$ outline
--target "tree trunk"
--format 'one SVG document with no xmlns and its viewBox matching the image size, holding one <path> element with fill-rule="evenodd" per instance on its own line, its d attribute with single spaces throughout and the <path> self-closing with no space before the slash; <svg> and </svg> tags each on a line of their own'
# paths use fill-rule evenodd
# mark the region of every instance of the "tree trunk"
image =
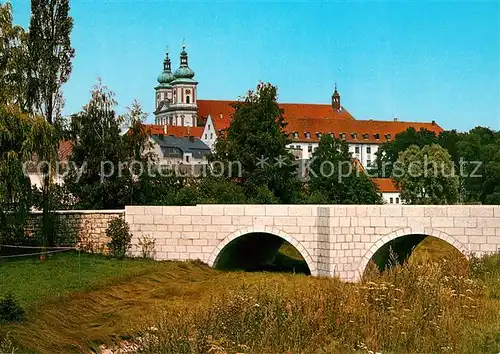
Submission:
<svg viewBox="0 0 500 354">
<path fill-rule="evenodd" d="M 47 254 L 47 247 L 53 246 L 53 240 L 51 230 L 49 211 L 50 211 L 49 199 L 50 187 L 50 166 L 45 166 L 44 173 L 44 180 L 42 193 L 43 201 L 42 229 L 43 235 L 43 258 L 45 258 Z M 52 115 L 53 111 L 53 103 L 51 98 L 49 98 L 47 104 L 46 118 L 48 123 L 52 125 L 53 123 Z"/>
</svg>

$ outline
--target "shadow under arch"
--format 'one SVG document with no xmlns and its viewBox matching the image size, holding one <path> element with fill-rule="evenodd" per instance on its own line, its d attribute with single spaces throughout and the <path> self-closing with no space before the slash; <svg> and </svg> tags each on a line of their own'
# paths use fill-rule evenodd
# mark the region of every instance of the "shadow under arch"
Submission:
<svg viewBox="0 0 500 354">
<path fill-rule="evenodd" d="M 375 262 L 379 270 L 384 270 L 389 263 L 390 259 L 398 263 L 402 263 L 407 260 L 415 248 L 427 238 L 434 238 L 446 243 L 463 255 L 465 259 L 468 259 L 469 252 L 463 244 L 455 238 L 441 231 L 434 229 L 410 228 L 406 228 L 391 233 L 383 237 L 371 246 L 361 260 L 357 269 L 356 280 L 360 280 L 363 276 L 371 260 Z"/>
<path fill-rule="evenodd" d="M 209 261 L 209 265 L 217 269 L 236 270 L 234 269 L 249 271 L 270 270 L 287 271 L 315 275 L 316 269 L 312 264 L 312 259 L 303 245 L 294 238 L 275 228 L 262 228 L 252 226 L 234 233 L 226 237 L 216 248 L 210 257 Z M 296 257 L 283 254 L 280 250 L 283 246 L 296 255 Z"/>
</svg>

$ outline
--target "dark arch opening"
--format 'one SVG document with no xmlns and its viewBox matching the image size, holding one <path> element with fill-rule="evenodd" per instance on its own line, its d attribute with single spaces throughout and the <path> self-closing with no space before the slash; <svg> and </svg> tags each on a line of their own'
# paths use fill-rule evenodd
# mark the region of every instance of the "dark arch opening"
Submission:
<svg viewBox="0 0 500 354">
<path fill-rule="evenodd" d="M 466 257 L 457 249 L 449 243 L 441 239 L 431 236 L 419 234 L 412 234 L 396 238 L 385 244 L 372 256 L 370 263 L 374 264 L 380 272 L 397 264 L 402 264 L 406 262 L 418 262 L 437 261 L 445 259 L 458 259 L 466 261 Z"/>
<path fill-rule="evenodd" d="M 310 275 L 311 273 L 306 261 L 295 247 L 280 237 L 269 233 L 248 233 L 237 238 L 232 241 L 221 250 L 214 263 L 214 268 L 226 270 L 265 271 L 285 272 L 300 273 Z"/>
</svg>

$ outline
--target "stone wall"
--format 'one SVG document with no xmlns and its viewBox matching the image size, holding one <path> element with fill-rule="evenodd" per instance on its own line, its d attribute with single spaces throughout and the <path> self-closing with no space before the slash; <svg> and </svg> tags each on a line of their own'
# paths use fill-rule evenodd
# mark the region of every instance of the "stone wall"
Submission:
<svg viewBox="0 0 500 354">
<path fill-rule="evenodd" d="M 56 230 L 56 241 L 58 245 L 76 245 L 81 249 L 89 252 L 106 253 L 107 249 L 106 244 L 110 241 L 106 234 L 106 230 L 109 222 L 116 217 L 124 218 L 124 210 L 72 210 L 70 211 L 58 211 L 54 212 L 53 219 L 51 223 L 51 227 Z M 26 235 L 30 238 L 39 237 L 42 229 L 42 212 L 31 212 L 26 227 Z"/>
</svg>

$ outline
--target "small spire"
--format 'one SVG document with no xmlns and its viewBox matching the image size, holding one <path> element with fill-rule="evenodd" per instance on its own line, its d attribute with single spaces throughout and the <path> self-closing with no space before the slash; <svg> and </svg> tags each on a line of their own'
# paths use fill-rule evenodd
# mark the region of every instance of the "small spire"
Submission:
<svg viewBox="0 0 500 354">
<path fill-rule="evenodd" d="M 168 45 L 166 48 L 166 54 L 164 62 L 164 70 L 170 72 L 171 68 L 171 62 L 169 56 Z"/>
<path fill-rule="evenodd" d="M 334 88 L 334 92 L 332 96 L 332 106 L 334 110 L 339 111 L 341 110 L 340 97 L 340 96 L 337 90 L 337 83 L 335 82 Z"/>
<path fill-rule="evenodd" d="M 185 50 L 186 46 L 185 41 L 185 39 L 183 39 L 182 47 L 182 51 L 180 57 L 180 62 L 181 66 L 187 66 L 188 64 L 188 56 L 186 51 Z"/>
</svg>

